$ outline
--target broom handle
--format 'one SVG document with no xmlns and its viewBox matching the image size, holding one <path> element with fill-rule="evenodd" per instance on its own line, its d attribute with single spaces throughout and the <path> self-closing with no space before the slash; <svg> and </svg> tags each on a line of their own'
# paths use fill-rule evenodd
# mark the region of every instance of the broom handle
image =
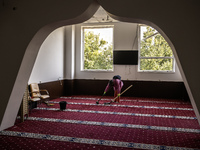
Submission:
<svg viewBox="0 0 200 150">
<path fill-rule="evenodd" d="M 98 101 L 100 101 L 104 95 L 102 95 Z"/>
<path fill-rule="evenodd" d="M 130 88 L 134 85 L 131 85 L 123 91 L 120 95 L 120 96 Z M 113 101 L 119 97 L 117 96 L 111 101 Z"/>
</svg>

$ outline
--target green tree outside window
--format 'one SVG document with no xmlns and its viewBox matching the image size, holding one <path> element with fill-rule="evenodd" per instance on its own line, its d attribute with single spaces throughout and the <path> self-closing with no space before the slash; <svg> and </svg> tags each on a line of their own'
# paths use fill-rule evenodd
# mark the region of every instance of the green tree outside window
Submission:
<svg viewBox="0 0 200 150">
<path fill-rule="evenodd" d="M 110 43 L 102 38 L 100 38 L 100 34 L 95 34 L 93 31 L 89 30 L 84 30 L 84 66 L 84 70 L 113 70 L 113 47 L 112 43 Z"/>
<path fill-rule="evenodd" d="M 161 34 L 159 34 L 156 30 L 151 27 L 147 26 L 141 26 L 140 29 L 141 32 L 143 30 L 142 34 L 140 38 L 140 66 L 139 70 L 146 71 L 173 71 L 173 64 L 174 62 L 173 53 L 170 47 Z"/>
</svg>

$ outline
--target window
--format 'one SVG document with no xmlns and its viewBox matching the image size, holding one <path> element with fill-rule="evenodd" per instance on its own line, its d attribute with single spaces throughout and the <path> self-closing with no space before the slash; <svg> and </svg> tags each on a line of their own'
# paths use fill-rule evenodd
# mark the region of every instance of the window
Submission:
<svg viewBox="0 0 200 150">
<path fill-rule="evenodd" d="M 138 70 L 140 71 L 163 72 L 174 72 L 174 58 L 173 53 L 170 47 L 163 37 L 162 37 L 160 33 L 153 28 L 149 26 L 145 26 L 141 25 L 139 29 L 140 29 L 139 48 L 139 66 Z"/>
<path fill-rule="evenodd" d="M 83 48 L 82 55 L 83 53 L 82 60 L 82 70 L 96 70 L 98 71 L 113 70 L 113 26 L 90 26 L 84 27 L 86 26 L 82 27 L 83 35 Z"/>
</svg>

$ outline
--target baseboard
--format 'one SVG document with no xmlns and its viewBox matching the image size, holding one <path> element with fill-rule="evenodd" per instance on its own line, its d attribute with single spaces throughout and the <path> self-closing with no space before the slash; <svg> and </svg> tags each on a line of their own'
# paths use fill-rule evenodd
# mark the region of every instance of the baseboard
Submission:
<svg viewBox="0 0 200 150">
<path fill-rule="evenodd" d="M 128 87 L 129 85 L 133 85 L 132 88 L 127 91 L 122 96 L 141 97 L 160 98 L 181 99 L 186 100 L 190 100 L 183 82 L 179 82 L 159 81 L 130 81 L 126 80 L 122 82 L 124 82 L 124 86 L 122 89 L 122 91 Z M 79 79 L 69 80 L 66 79 L 61 81 L 56 81 L 45 83 L 43 83 L 39 84 L 40 88 L 43 88 L 48 90 L 52 98 L 56 98 L 61 96 L 78 95 L 102 95 L 108 82 L 108 80 Z M 113 89 L 106 94 L 109 95 L 113 95 Z"/>
</svg>

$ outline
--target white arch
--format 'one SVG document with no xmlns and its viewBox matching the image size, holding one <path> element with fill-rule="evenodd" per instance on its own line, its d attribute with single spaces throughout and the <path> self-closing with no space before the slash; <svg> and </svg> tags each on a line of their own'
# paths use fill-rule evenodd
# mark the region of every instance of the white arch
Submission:
<svg viewBox="0 0 200 150">
<path fill-rule="evenodd" d="M 98 10 L 99 6 L 94 0 L 85 11 L 85 12 L 74 18 L 57 22 L 47 25 L 41 28 L 35 35 L 32 39 L 27 47 L 20 66 L 19 70 L 8 101 L 3 117 L 1 122 L 0 131 L 14 125 L 15 120 L 21 103 L 22 97 L 26 87 L 33 67 L 39 50 L 43 42 L 49 34 L 53 31 L 58 28 L 66 25 L 70 25 L 80 23 L 85 21 L 92 17 L 94 13 Z"/>
</svg>

